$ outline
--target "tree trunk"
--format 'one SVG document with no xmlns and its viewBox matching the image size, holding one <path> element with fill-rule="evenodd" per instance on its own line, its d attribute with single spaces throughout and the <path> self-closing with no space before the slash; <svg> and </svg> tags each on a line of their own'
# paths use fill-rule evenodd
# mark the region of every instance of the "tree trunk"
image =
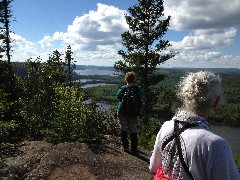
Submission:
<svg viewBox="0 0 240 180">
<path fill-rule="evenodd" d="M 7 61 L 10 65 L 11 62 L 10 61 L 10 45 L 9 30 L 9 20 L 8 5 L 8 1 L 6 0 L 4 0 L 4 20 L 6 31 L 6 35 L 5 39 L 6 45 L 6 49 Z"/>
</svg>

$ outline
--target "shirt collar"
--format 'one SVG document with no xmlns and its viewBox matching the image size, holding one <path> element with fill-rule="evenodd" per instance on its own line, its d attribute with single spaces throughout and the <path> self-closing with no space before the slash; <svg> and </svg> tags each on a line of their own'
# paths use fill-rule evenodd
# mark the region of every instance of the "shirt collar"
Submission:
<svg viewBox="0 0 240 180">
<path fill-rule="evenodd" d="M 207 121 L 207 120 L 200 116 L 198 116 L 194 114 L 183 110 L 179 110 L 174 116 L 172 119 L 174 121 L 179 120 L 177 121 L 188 123 L 195 124 L 203 128 L 208 130 L 210 129 L 210 125 Z"/>
</svg>

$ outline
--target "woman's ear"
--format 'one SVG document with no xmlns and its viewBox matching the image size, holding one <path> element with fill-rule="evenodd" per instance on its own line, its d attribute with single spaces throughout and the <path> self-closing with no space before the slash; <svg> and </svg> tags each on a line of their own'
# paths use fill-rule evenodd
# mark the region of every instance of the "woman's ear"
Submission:
<svg viewBox="0 0 240 180">
<path fill-rule="evenodd" d="M 212 106 L 214 109 L 217 107 L 220 101 L 220 97 L 218 96 L 217 96 Z"/>
</svg>

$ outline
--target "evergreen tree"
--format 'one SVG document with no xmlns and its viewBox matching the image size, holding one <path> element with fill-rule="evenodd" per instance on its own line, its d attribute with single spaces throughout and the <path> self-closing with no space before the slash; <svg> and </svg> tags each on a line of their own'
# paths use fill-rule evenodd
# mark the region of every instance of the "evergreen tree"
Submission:
<svg viewBox="0 0 240 180">
<path fill-rule="evenodd" d="M 65 54 L 66 52 L 65 57 L 65 63 L 67 66 L 67 72 L 68 80 L 68 84 L 71 88 L 72 84 L 72 80 L 73 70 L 75 67 L 76 66 L 74 62 L 75 62 L 72 57 L 73 52 L 71 51 L 71 47 L 70 44 L 67 48 L 67 52 L 66 50 Z"/>
<path fill-rule="evenodd" d="M 21 91 L 18 85 L 17 79 L 12 70 L 12 65 L 10 59 L 10 42 L 11 44 L 10 35 L 10 29 L 9 31 L 10 23 L 10 19 L 12 16 L 12 12 L 10 4 L 13 0 L 0 0 L 0 91 L 2 98 L 1 103 L 0 115 L 1 113 L 0 120 L 0 132 L 4 132 L 8 126 L 7 130 L 8 128 L 9 133 L 0 133 L 0 141 L 9 137 L 13 135 L 16 127 L 17 127 L 16 122 L 20 121 L 19 112 L 19 105 L 18 101 Z M 3 53 L 6 53 L 6 60 L 3 60 Z"/>
<path fill-rule="evenodd" d="M 48 83 L 53 83 L 51 84 L 58 83 L 65 83 L 67 78 L 65 72 L 64 67 L 64 63 L 61 57 L 63 55 L 57 50 L 55 50 L 49 57 L 49 59 L 47 61 L 44 65 L 46 76 L 48 79 Z"/>
<path fill-rule="evenodd" d="M 12 12 L 11 7 L 10 3 L 11 4 L 13 0 L 3 0 L 1 1 L 0 2 L 0 21 L 3 25 L 3 27 L 0 27 L 1 32 L 1 36 L 0 38 L 3 39 L 3 43 L 6 45 L 3 47 L 1 47 L 1 52 L 6 51 L 7 61 L 10 65 L 10 42 L 11 44 L 10 35 L 10 19 L 12 16 Z"/>
<path fill-rule="evenodd" d="M 158 74 L 156 70 L 159 65 L 170 59 L 174 57 L 176 53 L 171 51 L 167 53 L 163 52 L 171 45 L 168 40 L 164 40 L 163 37 L 165 34 L 167 32 L 170 20 L 170 15 L 165 19 L 163 18 L 164 12 L 163 0 L 139 0 L 139 4 L 133 6 L 128 9 L 131 15 L 125 15 L 126 21 L 129 26 L 130 30 L 123 33 L 122 36 L 122 42 L 126 49 L 118 51 L 118 54 L 122 56 L 123 60 L 121 60 L 115 63 L 114 68 L 121 71 L 125 73 L 128 71 L 134 71 L 137 76 L 139 81 L 143 85 L 145 93 L 143 100 L 144 104 L 144 123 L 148 123 L 151 110 L 155 102 L 157 94 L 156 95 L 157 90 L 153 87 L 165 77 L 161 74 Z"/>
<path fill-rule="evenodd" d="M 3 61 L 1 59 L 3 58 L 3 54 L 5 51 L 3 46 L 2 45 L 4 40 L 4 36 L 5 35 L 1 34 L 1 29 L 0 32 L 0 44 L 1 42 L 0 51 L 0 61 Z"/>
</svg>

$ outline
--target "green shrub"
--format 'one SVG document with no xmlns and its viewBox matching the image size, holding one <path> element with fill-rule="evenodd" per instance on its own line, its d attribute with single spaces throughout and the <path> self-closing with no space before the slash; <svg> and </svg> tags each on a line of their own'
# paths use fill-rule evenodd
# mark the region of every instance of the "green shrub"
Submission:
<svg viewBox="0 0 240 180">
<path fill-rule="evenodd" d="M 14 122 L 16 121 L 10 121 L 6 122 L 0 121 L 0 142 L 9 142 L 10 138 L 12 134 L 16 129 L 19 126 Z"/>
<path fill-rule="evenodd" d="M 114 117 L 109 113 L 98 110 L 98 105 L 94 102 L 87 103 L 83 100 L 85 99 L 84 94 L 82 94 L 77 86 L 70 88 L 60 84 L 55 86 L 55 91 L 56 97 L 53 103 L 55 108 L 55 112 L 53 114 L 52 119 L 49 119 L 49 128 L 42 130 L 48 140 L 56 142 L 70 141 L 74 141 L 78 140 L 83 141 L 95 139 L 101 137 L 106 134 L 114 132 Z"/>
<path fill-rule="evenodd" d="M 8 114 L 8 111 L 11 106 L 12 106 L 12 102 L 8 102 L 7 99 L 7 93 L 3 93 L 5 92 L 1 89 L 0 90 L 0 142 L 8 141 L 13 132 L 15 131 L 18 126 L 14 120 L 8 119 L 7 118 L 6 114 Z"/>
<path fill-rule="evenodd" d="M 150 120 L 149 124 L 146 125 L 144 124 L 140 126 L 138 136 L 139 140 L 139 144 L 144 147 L 148 149 L 153 149 L 154 144 L 156 139 L 156 136 L 160 128 L 160 126 L 159 126 L 155 123 L 153 119 L 150 119 Z"/>
<path fill-rule="evenodd" d="M 237 166 L 239 173 L 240 171 L 240 155 L 239 154 L 235 154 L 234 157 L 235 162 Z"/>
</svg>

